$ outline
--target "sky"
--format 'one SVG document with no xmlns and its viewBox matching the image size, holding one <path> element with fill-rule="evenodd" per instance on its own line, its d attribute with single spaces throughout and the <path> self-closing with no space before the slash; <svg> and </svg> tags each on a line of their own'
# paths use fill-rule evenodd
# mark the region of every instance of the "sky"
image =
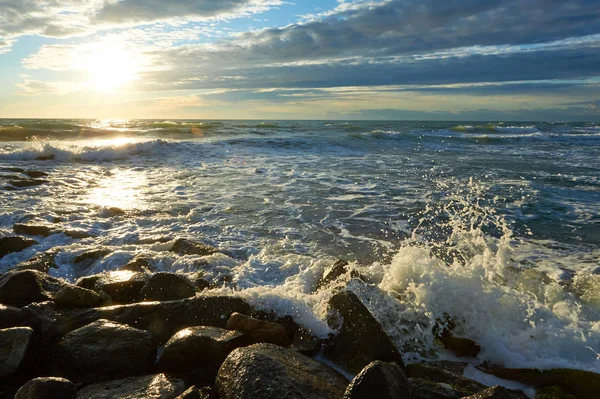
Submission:
<svg viewBox="0 0 600 399">
<path fill-rule="evenodd" d="M 514 120 L 600 120 L 600 0 L 160 0 L 0 0 L 0 118 L 286 119 Z"/>
</svg>

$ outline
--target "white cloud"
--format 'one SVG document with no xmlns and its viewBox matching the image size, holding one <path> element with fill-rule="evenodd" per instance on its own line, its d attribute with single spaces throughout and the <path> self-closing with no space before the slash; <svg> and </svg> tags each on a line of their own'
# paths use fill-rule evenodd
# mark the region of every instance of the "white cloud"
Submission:
<svg viewBox="0 0 600 399">
<path fill-rule="evenodd" d="M 83 89 L 83 88 L 80 84 L 72 82 L 44 82 L 26 78 L 23 82 L 15 85 L 23 90 L 22 95 L 38 95 L 45 94 L 62 95 L 71 93 Z"/>
</svg>

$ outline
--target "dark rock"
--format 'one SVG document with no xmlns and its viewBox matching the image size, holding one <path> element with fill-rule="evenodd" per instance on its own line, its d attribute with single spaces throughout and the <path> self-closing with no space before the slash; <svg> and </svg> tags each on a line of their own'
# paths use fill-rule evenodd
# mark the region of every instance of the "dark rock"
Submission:
<svg viewBox="0 0 600 399">
<path fill-rule="evenodd" d="M 293 341 L 287 332 L 286 328 L 280 324 L 257 319 L 238 313 L 233 313 L 229 319 L 226 326 L 227 329 L 239 331 L 243 333 L 245 339 L 248 344 L 259 343 L 270 343 L 282 346 L 290 346 Z"/>
<path fill-rule="evenodd" d="M 216 327 L 197 326 L 184 329 L 173 336 L 166 344 L 158 366 L 160 371 L 177 374 L 187 380 L 207 384 L 212 383 L 220 366 L 231 351 L 244 344 L 243 335 L 236 331 L 227 330 Z"/>
<path fill-rule="evenodd" d="M 94 250 L 86 251 L 80 254 L 74 258 L 73 263 L 77 264 L 77 268 L 80 270 L 85 270 L 93 264 L 100 259 L 113 252 L 109 249 L 96 249 Z"/>
<path fill-rule="evenodd" d="M 297 352 L 271 344 L 258 344 L 234 350 L 227 358 L 219 370 L 216 384 L 222 399 L 247 399 L 262 398 L 267 399 L 284 398 L 293 399 L 297 398 L 308 399 L 338 399 L 342 397 L 348 382 L 341 374 L 327 366 Z"/>
<path fill-rule="evenodd" d="M 15 187 L 20 188 L 25 188 L 37 186 L 48 183 L 48 181 L 47 180 L 37 179 L 21 179 L 17 180 L 12 180 L 8 181 L 8 183 Z"/>
<path fill-rule="evenodd" d="M 14 236 L 0 238 L 0 258 L 11 253 L 19 252 L 33 245 L 39 244 L 34 240 L 26 238 Z"/>
<path fill-rule="evenodd" d="M 52 230 L 49 226 L 39 225 L 17 224 L 13 224 L 13 231 L 17 234 L 31 235 L 40 236 L 46 237 L 52 234 Z"/>
<path fill-rule="evenodd" d="M 547 370 L 525 369 L 509 369 L 498 367 L 480 367 L 485 372 L 494 375 L 500 378 L 520 382 L 534 387 L 538 389 L 547 387 L 556 386 L 562 389 L 565 393 L 574 395 L 578 398 L 596 398 L 600 389 L 600 374 L 587 371 L 570 369 L 553 369 Z"/>
<path fill-rule="evenodd" d="M 552 387 L 547 387 L 536 390 L 535 399 L 575 399 L 574 395 L 567 395 L 560 387 L 556 386 L 550 386 Z"/>
<path fill-rule="evenodd" d="M 21 270 L 17 271 L 12 271 L 0 277 L 0 303 L 20 307 L 25 306 L 34 302 L 44 302 L 52 299 L 53 295 L 61 289 L 66 283 L 62 280 L 48 276 L 47 274 L 34 270 Z"/>
<path fill-rule="evenodd" d="M 150 370 L 154 363 L 157 347 L 150 332 L 133 328 L 129 326 L 105 320 L 98 320 L 90 324 L 70 332 L 64 336 L 55 350 L 53 358 L 54 362 L 53 368 L 62 375 L 78 379 L 94 379 L 106 377 L 120 377 L 141 374 Z"/>
<path fill-rule="evenodd" d="M 76 285 L 80 287 L 90 289 L 99 292 L 104 292 L 110 296 L 113 304 L 128 304 L 140 301 L 140 292 L 149 280 L 150 276 L 145 273 L 139 273 L 128 271 L 113 271 L 102 273 L 97 275 L 81 278 L 77 281 Z"/>
<path fill-rule="evenodd" d="M 113 399 L 117 398 L 136 399 L 173 399 L 183 392 L 185 388 L 183 381 L 168 377 L 163 374 L 132 377 L 111 381 L 92 384 L 80 389 L 77 393 L 77 399 Z"/>
<path fill-rule="evenodd" d="M 119 269 L 121 270 L 137 272 L 146 272 L 151 271 L 155 268 L 153 268 L 149 259 L 145 257 L 136 257 L 130 261 L 124 266 Z"/>
<path fill-rule="evenodd" d="M 200 243 L 189 240 L 183 238 L 179 238 L 175 240 L 175 241 L 171 250 L 181 256 L 186 255 L 197 255 L 204 256 L 213 254 L 219 252 L 216 248 Z"/>
<path fill-rule="evenodd" d="M 25 169 L 16 167 L 5 167 L 1 168 L 2 171 L 6 171 L 10 172 L 21 173 L 25 172 Z"/>
<path fill-rule="evenodd" d="M 31 338 L 33 333 L 33 329 L 26 327 L 14 327 L 16 328 L 11 328 L 0 330 L 0 377 L 8 376 L 16 372 L 19 368 L 24 358 L 30 343 Z"/>
<path fill-rule="evenodd" d="M 294 335 L 293 342 L 290 348 L 308 356 L 313 357 L 320 351 L 323 345 L 323 340 L 320 339 L 314 336 L 308 331 L 303 328 L 298 328 Z"/>
<path fill-rule="evenodd" d="M 74 399 L 76 394 L 76 389 L 74 384 L 67 379 L 55 377 L 40 377 L 29 381 L 21 387 L 15 395 L 15 399 Z"/>
<path fill-rule="evenodd" d="M 53 300 L 60 308 L 74 308 L 93 307 L 102 303 L 102 297 L 97 293 L 91 290 L 68 284 L 59 290 L 54 296 Z"/>
<path fill-rule="evenodd" d="M 195 296 L 196 292 L 196 289 L 193 283 L 185 276 L 179 274 L 160 272 L 153 275 L 152 276 L 140 291 L 140 296 L 143 300 L 156 301 L 164 301 L 182 299 Z"/>
<path fill-rule="evenodd" d="M 479 392 L 473 395 L 467 397 L 465 398 L 472 399 L 515 399 L 515 396 L 509 391 L 505 388 L 501 386 L 497 385 L 486 389 Z"/>
<path fill-rule="evenodd" d="M 84 230 L 78 229 L 68 229 L 70 230 L 66 230 L 62 231 L 63 234 L 69 237 L 77 239 L 82 239 L 95 237 L 96 236 Z"/>
<path fill-rule="evenodd" d="M 96 283 L 97 283 L 102 279 L 102 275 L 96 274 L 98 275 L 86 276 L 82 277 L 77 280 L 75 284 L 76 286 L 87 289 L 94 290 L 96 289 Z"/>
<path fill-rule="evenodd" d="M 373 398 L 384 399 L 410 399 L 410 384 L 402 368 L 395 363 L 387 363 L 379 361 L 374 361 L 365 367 L 351 382 L 347 388 L 344 395 L 344 399 L 369 399 Z"/>
<path fill-rule="evenodd" d="M 344 260 L 338 260 L 333 266 L 329 272 L 322 277 L 317 284 L 314 291 L 318 291 L 334 282 L 342 276 L 346 275 L 349 273 L 352 278 L 356 278 L 360 277 L 360 273 L 354 270 L 351 271 L 349 268 L 349 263 Z"/>
<path fill-rule="evenodd" d="M 445 383 L 441 383 L 419 378 L 409 378 L 411 390 L 411 396 L 415 399 L 456 399 L 470 395 L 472 393 L 458 389 L 457 389 Z"/>
<path fill-rule="evenodd" d="M 340 314 L 343 320 L 339 333 L 334 337 L 329 345 L 325 347 L 325 355 L 349 372 L 356 374 L 372 361 L 377 360 L 388 362 L 395 362 L 404 367 L 401 356 L 394 344 L 371 313 L 360 300 L 357 295 L 350 291 L 342 291 L 331 298 L 329 306 Z M 364 344 L 369 341 L 369 345 Z"/>
<path fill-rule="evenodd" d="M 24 171 L 23 173 L 29 177 L 32 178 L 39 178 L 48 176 L 49 175 L 45 172 L 41 171 L 29 170 L 31 171 Z"/>
<path fill-rule="evenodd" d="M 475 358 L 480 353 L 481 349 L 479 345 L 473 341 L 469 339 L 456 337 L 449 335 L 451 336 L 443 336 L 438 338 L 438 339 L 446 349 L 454 353 L 456 356 L 463 357 Z"/>
<path fill-rule="evenodd" d="M 12 269 L 15 270 L 36 270 L 47 274 L 50 268 L 58 268 L 55 261 L 55 258 L 57 254 L 57 251 L 51 250 L 46 252 L 39 254 L 30 259 L 19 264 Z"/>
<path fill-rule="evenodd" d="M 437 361 L 427 363 L 432 366 L 438 367 L 458 375 L 463 375 L 465 369 L 469 363 L 465 362 L 450 361 L 446 360 Z"/>
<path fill-rule="evenodd" d="M 486 386 L 475 381 L 469 379 L 458 374 L 453 373 L 445 369 L 430 364 L 422 363 L 409 364 L 406 369 L 409 377 L 414 378 L 426 379 L 433 382 L 447 384 L 453 388 L 469 395 L 476 393 L 486 388 Z"/>
<path fill-rule="evenodd" d="M 197 387 L 193 386 L 177 397 L 176 399 L 218 399 L 218 395 L 212 387 L 203 387 L 199 389 Z"/>
</svg>

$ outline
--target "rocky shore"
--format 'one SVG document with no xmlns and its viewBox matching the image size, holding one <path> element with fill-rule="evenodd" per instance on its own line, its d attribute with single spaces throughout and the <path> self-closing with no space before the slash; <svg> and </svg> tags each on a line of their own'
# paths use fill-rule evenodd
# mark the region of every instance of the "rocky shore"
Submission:
<svg viewBox="0 0 600 399">
<path fill-rule="evenodd" d="M 73 283 L 48 275 L 54 257 L 51 251 L 24 262 L 0 277 L 0 398 L 205 398 L 240 399 L 263 398 L 383 398 L 441 399 L 460 398 L 525 398 L 524 393 L 497 386 L 487 387 L 462 375 L 468 361 L 473 365 L 480 348 L 476 343 L 452 334 L 451 314 L 446 328 L 437 331 L 440 346 L 466 361 L 462 362 L 436 362 L 404 365 L 400 351 L 353 289 L 378 290 L 366 282 L 343 261 L 335 263 L 313 289 L 321 290 L 341 280 L 349 282 L 339 287 L 329 301 L 330 325 L 337 332 L 322 340 L 302 327 L 290 316 L 280 317 L 274 312 L 256 309 L 240 297 L 215 295 L 211 288 L 229 283 L 226 277 L 208 279 L 200 274 L 180 274 L 152 271 L 144 258 L 134 259 L 120 270 L 83 277 Z M 535 398 L 597 398 L 600 391 L 600 375 L 585 371 L 561 369 L 549 370 L 509 369 L 487 364 L 478 364 L 480 371 L 536 388 Z M 33 244 L 32 238 L 14 236 L 0 238 L 0 257 Z M 180 253 L 215 253 L 216 249 L 188 240 L 175 240 L 171 250 Z M 103 255 L 102 250 L 83 254 L 75 261 L 84 264 Z M 19 225 L 14 228 L 16 233 L 32 235 L 50 232 Z"/>
</svg>

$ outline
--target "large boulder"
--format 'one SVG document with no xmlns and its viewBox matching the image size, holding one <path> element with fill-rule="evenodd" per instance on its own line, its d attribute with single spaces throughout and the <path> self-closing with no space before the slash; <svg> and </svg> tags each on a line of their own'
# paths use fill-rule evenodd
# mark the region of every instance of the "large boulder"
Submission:
<svg viewBox="0 0 600 399">
<path fill-rule="evenodd" d="M 187 390 L 175 399 L 220 399 L 216 393 L 212 387 L 203 387 L 199 389 L 194 385 Z"/>
<path fill-rule="evenodd" d="M 13 399 L 74 399 L 76 394 L 76 389 L 74 384 L 67 379 L 55 377 L 40 377 L 29 381 L 20 388 Z"/>
<path fill-rule="evenodd" d="M 33 333 L 33 329 L 26 327 L 14 327 L 16 328 L 11 328 L 0 330 L 0 377 L 8 376 L 16 372 L 19 368 L 25 356 L 30 344 L 31 338 Z"/>
<path fill-rule="evenodd" d="M 15 266 L 13 270 L 36 270 L 47 274 L 51 267 L 52 268 L 58 268 L 55 260 L 57 253 L 54 249 L 46 252 L 39 254 Z"/>
<path fill-rule="evenodd" d="M 131 377 L 117 380 L 91 384 L 79 390 L 76 397 L 78 399 L 113 399 L 117 398 L 132 399 L 174 399 L 186 389 L 184 383 L 180 380 L 168 377 L 163 374 L 136 377 Z"/>
<path fill-rule="evenodd" d="M 467 338 L 455 337 L 449 334 L 437 338 L 444 347 L 444 348 L 455 354 L 456 356 L 461 357 L 475 358 L 481 350 L 480 346 L 475 342 Z"/>
<path fill-rule="evenodd" d="M 11 185 L 18 188 L 26 188 L 33 187 L 48 183 L 48 181 L 47 180 L 39 179 L 14 179 L 7 182 Z"/>
<path fill-rule="evenodd" d="M 471 395 L 473 392 L 458 389 L 446 383 L 436 382 L 420 378 L 409 378 L 412 399 L 456 399 Z"/>
<path fill-rule="evenodd" d="M 282 346 L 290 346 L 294 342 L 283 325 L 276 323 L 257 319 L 238 313 L 233 313 L 229 319 L 226 326 L 227 329 L 239 331 L 243 333 L 247 343 L 249 344 L 258 343 L 270 343 Z"/>
<path fill-rule="evenodd" d="M 600 374 L 588 371 L 569 369 L 552 369 L 548 370 L 526 369 L 509 369 L 498 367 L 486 367 L 481 370 L 503 379 L 517 381 L 534 387 L 538 389 L 547 387 L 556 386 L 562 389 L 565 393 L 574 395 L 578 398 L 596 398 L 600 390 Z"/>
<path fill-rule="evenodd" d="M 409 377 L 423 379 L 438 383 L 445 384 L 455 390 L 468 395 L 474 394 L 486 388 L 486 386 L 477 382 L 438 366 L 425 363 L 415 363 L 407 366 L 406 370 Z"/>
<path fill-rule="evenodd" d="M 76 256 L 73 260 L 73 265 L 76 271 L 81 272 L 88 270 L 92 265 L 112 252 L 109 248 L 97 248 L 91 250 L 85 251 Z"/>
<path fill-rule="evenodd" d="M 401 356 L 394 344 L 375 318 L 354 292 L 345 290 L 333 296 L 328 305 L 342 317 L 342 322 L 339 332 L 325 348 L 325 355 L 350 373 L 356 374 L 372 361 L 379 360 L 386 362 L 395 362 L 404 367 Z"/>
<path fill-rule="evenodd" d="M 25 306 L 34 302 L 44 302 L 52 299 L 55 294 L 67 283 L 64 281 L 47 275 L 47 274 L 34 270 L 21 270 L 19 271 L 12 271 L 0 277 L 0 303 L 20 307 Z"/>
<path fill-rule="evenodd" d="M 114 271 L 110 272 L 106 272 L 91 276 L 82 277 L 76 283 L 77 286 L 99 292 L 103 292 L 109 295 L 113 304 L 130 304 L 140 301 L 140 293 L 142 289 L 146 284 L 150 278 L 149 274 L 129 271 Z"/>
<path fill-rule="evenodd" d="M 50 226 L 42 225 L 20 224 L 18 223 L 13 225 L 13 231 L 17 234 L 28 235 L 41 236 L 46 237 L 52 234 L 53 229 Z"/>
<path fill-rule="evenodd" d="M 53 298 L 54 302 L 61 308 L 84 308 L 93 307 L 101 304 L 103 300 L 102 296 L 91 290 L 79 287 L 71 284 L 67 284 L 56 293 Z"/>
<path fill-rule="evenodd" d="M 344 276 L 348 275 L 353 278 L 360 278 L 360 274 L 357 270 L 352 270 L 348 262 L 344 260 L 338 260 L 327 273 L 323 275 L 321 279 L 316 284 L 314 291 L 318 291 L 328 286 L 337 280 Z"/>
<path fill-rule="evenodd" d="M 516 399 L 516 396 L 504 387 L 498 385 L 483 390 L 471 396 L 465 397 L 467 399 Z"/>
<path fill-rule="evenodd" d="M 163 353 L 159 362 L 159 367 L 161 371 L 170 372 L 180 372 L 200 367 L 217 370 L 231 351 L 243 344 L 243 336 L 241 332 L 226 330 L 218 327 L 200 326 L 196 326 L 183 329 L 177 333 L 166 343 Z"/>
<path fill-rule="evenodd" d="M 273 399 L 277 398 L 300 399 L 337 399 L 341 398 L 348 383 L 345 377 L 329 367 L 297 352 L 271 344 L 258 344 L 234 350 L 227 358 L 219 370 L 216 384 L 222 399 L 252 399 L 256 398 Z"/>
<path fill-rule="evenodd" d="M 22 251 L 30 246 L 38 244 L 38 242 L 34 240 L 22 237 L 14 236 L 9 236 L 0 238 L 0 258 L 11 253 L 18 252 Z"/>
<path fill-rule="evenodd" d="M 186 276 L 178 274 L 164 272 L 160 272 L 153 275 L 152 276 L 140 291 L 140 296 L 142 300 L 151 301 L 164 301 L 182 299 L 195 296 L 196 292 L 196 287 Z"/>
<path fill-rule="evenodd" d="M 65 376 L 80 379 L 91 379 L 109 377 L 120 377 L 141 374 L 148 371 L 152 368 L 156 356 L 157 346 L 150 332 L 106 320 L 98 320 L 65 335 L 58 345 L 54 352 L 54 370 Z"/>
<path fill-rule="evenodd" d="M 373 398 L 384 399 L 411 399 L 410 384 L 402 368 L 397 363 L 387 363 L 379 361 L 374 361 L 365 367 L 351 382 L 347 388 L 344 395 L 344 399 L 369 399 Z"/>
</svg>

